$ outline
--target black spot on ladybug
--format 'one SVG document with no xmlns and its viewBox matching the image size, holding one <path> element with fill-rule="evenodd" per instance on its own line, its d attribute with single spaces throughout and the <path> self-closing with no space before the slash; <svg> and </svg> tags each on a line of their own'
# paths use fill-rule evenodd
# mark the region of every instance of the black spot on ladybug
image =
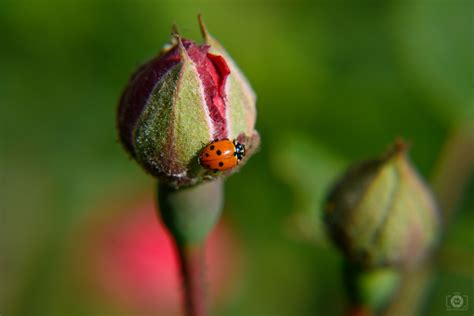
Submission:
<svg viewBox="0 0 474 316">
<path fill-rule="evenodd" d="M 209 154 L 207 153 L 204 155 L 207 157 L 209 157 Z"/>
<path fill-rule="evenodd" d="M 223 161 L 219 162 L 219 166 L 221 167 L 225 164 L 222 162 Z"/>
<path fill-rule="evenodd" d="M 217 155 L 221 155 L 223 153 L 219 150 L 216 151 Z"/>
<path fill-rule="evenodd" d="M 214 144 L 213 146 L 212 144 L 210 147 L 210 150 L 214 150 L 215 148 Z"/>
</svg>

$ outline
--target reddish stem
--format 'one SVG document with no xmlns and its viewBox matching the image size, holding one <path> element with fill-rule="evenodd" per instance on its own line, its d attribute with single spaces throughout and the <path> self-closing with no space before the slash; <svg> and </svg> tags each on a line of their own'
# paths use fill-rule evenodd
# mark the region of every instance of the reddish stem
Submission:
<svg viewBox="0 0 474 316">
<path fill-rule="evenodd" d="M 177 245 L 178 256 L 182 279 L 185 311 L 187 316 L 207 316 L 207 310 L 204 287 L 205 285 L 205 279 L 204 275 L 205 269 L 204 243 L 196 245 Z"/>
<path fill-rule="evenodd" d="M 348 316 L 372 316 L 374 315 L 372 311 L 369 307 L 365 306 L 359 306 L 353 305 L 355 306 L 350 306 L 346 314 Z"/>
</svg>

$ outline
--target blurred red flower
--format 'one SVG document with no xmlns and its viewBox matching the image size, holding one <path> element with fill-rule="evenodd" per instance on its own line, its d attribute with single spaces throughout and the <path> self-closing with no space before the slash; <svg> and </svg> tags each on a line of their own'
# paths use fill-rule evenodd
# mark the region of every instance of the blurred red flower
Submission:
<svg viewBox="0 0 474 316">
<path fill-rule="evenodd" d="M 107 212 L 107 216 L 88 224 L 85 232 L 81 232 L 80 236 L 87 236 L 76 254 L 80 256 L 75 262 L 80 274 L 86 274 L 86 292 L 93 292 L 103 303 L 128 312 L 139 312 L 145 314 L 170 316 L 179 315 L 181 311 L 181 289 L 179 272 L 173 246 L 169 235 L 159 220 L 154 202 L 150 199 L 125 207 L 123 212 Z M 220 222 L 208 240 L 206 251 L 208 286 L 208 299 L 212 305 L 220 304 L 229 292 L 237 265 L 236 242 L 232 235 L 228 224 Z"/>
</svg>

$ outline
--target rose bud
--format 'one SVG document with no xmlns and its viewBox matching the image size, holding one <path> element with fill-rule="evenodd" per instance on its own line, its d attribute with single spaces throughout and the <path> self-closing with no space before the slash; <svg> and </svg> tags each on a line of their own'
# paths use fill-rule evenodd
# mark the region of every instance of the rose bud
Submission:
<svg viewBox="0 0 474 316">
<path fill-rule="evenodd" d="M 205 43 L 199 44 L 176 35 L 171 45 L 163 50 L 160 54 L 140 67 L 132 77 L 121 98 L 118 110 L 117 121 L 120 139 L 127 151 L 148 172 L 168 184 L 176 187 L 196 184 L 206 179 L 211 179 L 221 174 L 214 174 L 199 165 L 198 158 L 200 151 L 213 140 L 234 139 L 246 147 L 245 161 L 258 146 L 259 138 L 254 128 L 256 119 L 256 97 L 251 87 L 242 73 L 219 43 L 209 35 L 204 25 L 200 19 L 201 28 Z"/>
<path fill-rule="evenodd" d="M 421 261 L 426 256 L 436 243 L 440 226 L 440 214 L 429 189 L 413 167 L 407 157 L 407 147 L 403 142 L 399 141 L 380 158 L 360 163 L 349 169 L 336 184 L 328 196 L 325 211 L 325 223 L 330 236 L 351 262 L 363 267 L 391 266 L 398 267 L 409 267 Z"/>
</svg>

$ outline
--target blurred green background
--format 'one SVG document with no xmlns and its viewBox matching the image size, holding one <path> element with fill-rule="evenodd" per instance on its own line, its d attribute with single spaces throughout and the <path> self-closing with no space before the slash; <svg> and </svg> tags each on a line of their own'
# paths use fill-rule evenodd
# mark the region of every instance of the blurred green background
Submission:
<svg viewBox="0 0 474 316">
<path fill-rule="evenodd" d="M 226 215 L 241 245 L 245 271 L 233 295 L 213 311 L 215 315 L 281 316 L 288 315 L 341 315 L 347 301 L 341 278 L 342 259 L 339 253 L 321 239 L 318 210 L 328 185 L 348 163 L 378 154 L 399 135 L 411 141 L 413 162 L 427 179 L 432 178 L 443 146 L 458 126 L 472 125 L 474 114 L 474 1 L 446 0 L 415 2 L 379 1 L 222 1 L 2 0 L 0 4 L 0 140 L 0 315 L 5 316 L 28 315 L 130 315 L 76 290 L 66 256 L 76 247 L 70 236 L 81 222 L 101 210 L 100 205 L 152 194 L 153 180 L 128 158 L 118 142 L 115 127 L 115 111 L 120 94 L 134 68 L 157 53 L 169 39 L 172 24 L 177 23 L 184 37 L 200 40 L 196 16 L 202 14 L 211 33 L 221 41 L 248 77 L 258 95 L 258 129 L 262 137 L 262 149 L 240 173 L 230 178 L 226 185 Z M 457 206 L 457 212 L 442 247 L 442 260 L 425 307 L 425 315 L 447 315 L 445 296 L 460 291 L 474 301 L 474 183 L 472 169 L 465 193 Z M 113 216 L 114 207 L 104 210 Z"/>
</svg>

